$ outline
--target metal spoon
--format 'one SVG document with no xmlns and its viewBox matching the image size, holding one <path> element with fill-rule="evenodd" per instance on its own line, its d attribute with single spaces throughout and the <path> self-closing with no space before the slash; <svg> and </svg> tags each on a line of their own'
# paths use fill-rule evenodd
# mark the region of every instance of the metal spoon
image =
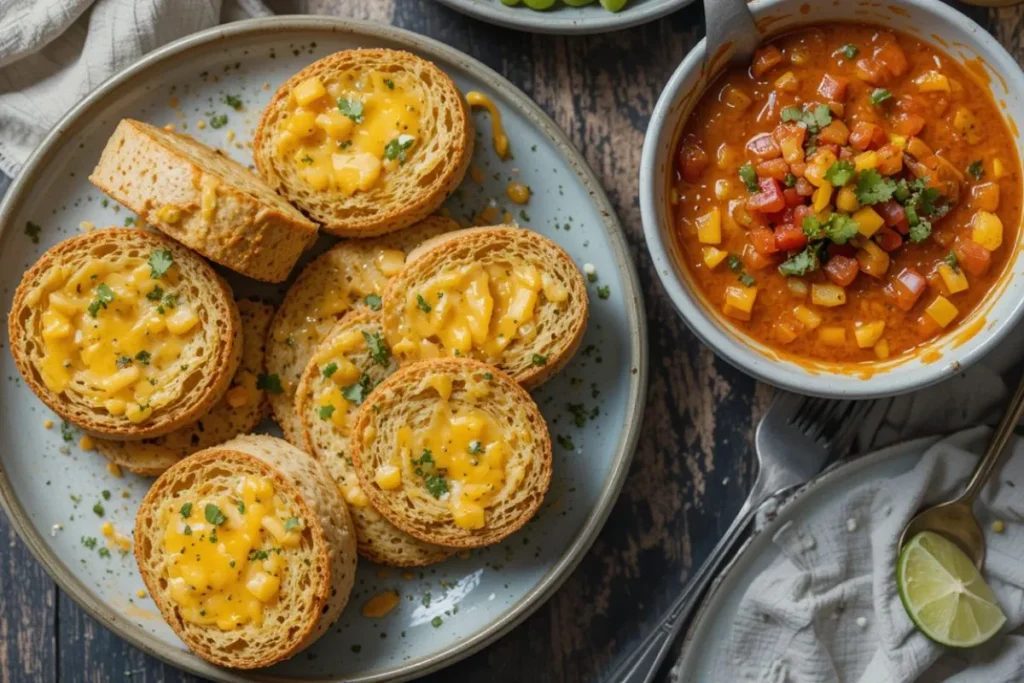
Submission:
<svg viewBox="0 0 1024 683">
<path fill-rule="evenodd" d="M 1011 401 L 989 444 L 984 456 L 978 463 L 964 492 L 957 498 L 919 512 L 903 530 L 899 544 L 900 549 L 918 533 L 928 530 L 936 532 L 957 544 L 971 559 L 980 570 L 983 566 L 985 557 L 985 542 L 983 530 L 973 513 L 973 504 L 998 463 L 1005 446 L 1024 412 L 1024 375 L 1021 380 Z"/>
<path fill-rule="evenodd" d="M 723 49 L 732 48 L 729 63 L 749 65 L 756 49 L 761 43 L 762 39 L 746 0 L 704 0 L 706 32 L 705 47 L 705 62 L 707 66 Z"/>
</svg>

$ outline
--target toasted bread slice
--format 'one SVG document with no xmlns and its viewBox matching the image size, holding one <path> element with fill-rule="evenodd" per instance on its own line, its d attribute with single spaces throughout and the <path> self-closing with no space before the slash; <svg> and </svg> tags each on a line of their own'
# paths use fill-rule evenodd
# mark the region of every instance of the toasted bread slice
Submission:
<svg viewBox="0 0 1024 683">
<path fill-rule="evenodd" d="M 166 236 L 137 229 L 113 228 L 75 236 L 51 248 L 23 277 L 14 298 L 8 322 L 12 354 L 27 384 L 52 411 L 92 435 L 113 439 L 130 440 L 160 437 L 196 420 L 210 410 L 228 389 L 242 356 L 241 321 L 230 288 L 202 258 Z"/>
<path fill-rule="evenodd" d="M 361 487 L 375 509 L 396 526 L 424 542 L 460 548 L 478 547 L 498 542 L 525 524 L 539 508 L 550 483 L 552 454 L 549 433 L 540 411 L 525 390 L 500 370 L 472 359 L 433 359 L 404 366 L 375 388 L 359 409 L 352 430 L 352 459 Z"/>
<path fill-rule="evenodd" d="M 383 298 L 383 322 L 386 336 L 396 356 L 403 362 L 445 356 L 469 357 L 493 364 L 530 389 L 549 379 L 570 360 L 584 336 L 588 315 L 588 299 L 582 274 L 568 255 L 552 241 L 530 230 L 503 226 L 464 229 L 445 234 L 424 242 L 407 258 L 407 267 L 390 281 Z"/>
<path fill-rule="evenodd" d="M 356 563 L 355 538 L 348 512 L 328 474 L 319 463 L 280 439 L 249 434 L 183 459 L 160 476 L 142 501 L 135 522 L 135 556 L 144 581 L 163 618 L 192 651 L 216 665 L 244 669 L 264 667 L 293 656 L 324 634 L 346 605 L 353 585 Z"/>
<path fill-rule="evenodd" d="M 474 135 L 468 107 L 451 79 L 433 64 L 407 52 L 387 49 L 356 49 L 334 53 L 306 67 L 279 88 L 264 113 L 255 134 L 253 154 L 258 171 L 266 182 L 329 232 L 342 237 L 376 236 L 405 228 L 432 214 L 461 182 L 472 158 Z"/>
<path fill-rule="evenodd" d="M 230 158 L 203 145 L 186 135 L 170 132 L 132 119 L 123 119 L 109 140 L 89 180 L 117 201 L 136 213 L 147 223 L 210 259 L 239 273 L 258 280 L 278 282 L 286 279 L 303 251 L 315 241 L 318 227 L 279 196 L 254 174 Z"/>
<path fill-rule="evenodd" d="M 370 505 L 358 482 L 350 455 L 351 427 L 358 407 L 373 388 L 397 369 L 384 343 L 379 313 L 367 310 L 349 312 L 336 324 L 317 348 L 303 374 L 296 395 L 296 411 L 302 423 L 306 449 L 325 465 L 349 506 L 355 530 L 359 554 L 374 562 L 399 567 L 422 566 L 442 561 L 452 553 L 451 549 L 423 542 L 398 529 L 384 518 Z"/>
<path fill-rule="evenodd" d="M 379 307 L 378 297 L 382 294 L 388 279 L 396 274 L 404 264 L 405 255 L 422 241 L 458 227 L 453 220 L 439 216 L 431 216 L 407 229 L 378 239 L 342 241 L 307 265 L 289 289 L 272 322 L 266 357 L 267 374 L 280 378 L 282 393 L 270 393 L 269 399 L 274 416 L 289 443 L 303 448 L 302 426 L 294 409 L 294 397 L 299 378 L 316 347 L 338 319 L 349 310 L 367 307 L 366 296 L 371 296 L 371 303 Z"/>
<path fill-rule="evenodd" d="M 257 376 L 262 373 L 267 335 L 274 309 L 271 305 L 251 300 L 242 300 L 237 303 L 241 317 L 243 333 L 242 361 L 226 394 L 208 413 L 195 422 L 161 437 L 139 441 L 95 440 L 96 449 L 113 463 L 138 475 L 155 477 L 183 458 L 242 434 L 248 434 L 257 426 L 269 410 L 264 391 L 257 388 Z"/>
</svg>

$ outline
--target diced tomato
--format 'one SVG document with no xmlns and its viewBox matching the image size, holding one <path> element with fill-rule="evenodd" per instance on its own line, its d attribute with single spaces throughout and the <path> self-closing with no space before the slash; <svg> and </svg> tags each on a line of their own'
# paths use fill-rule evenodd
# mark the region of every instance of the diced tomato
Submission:
<svg viewBox="0 0 1024 683">
<path fill-rule="evenodd" d="M 887 40 L 880 46 L 875 49 L 873 57 L 875 61 L 887 70 L 891 76 L 898 78 L 905 74 L 909 67 L 908 61 L 904 52 L 893 36 L 892 40 Z"/>
<path fill-rule="evenodd" d="M 880 174 L 888 176 L 897 174 L 902 170 L 903 166 L 902 151 L 893 144 L 883 144 L 878 150 L 879 162 L 876 169 Z"/>
<path fill-rule="evenodd" d="M 862 151 L 872 148 L 877 148 L 883 145 L 888 141 L 888 137 L 884 130 L 881 126 L 864 121 L 859 121 L 854 126 L 849 137 L 849 144 L 856 149 Z"/>
<path fill-rule="evenodd" d="M 695 144 L 684 144 L 680 149 L 678 160 L 679 170 L 684 180 L 689 183 L 694 183 L 698 182 L 709 164 L 709 158 L 705 151 L 699 146 Z"/>
<path fill-rule="evenodd" d="M 892 119 L 893 123 L 897 132 L 906 137 L 917 136 L 924 127 L 926 123 L 926 119 L 918 114 L 907 112 L 896 114 Z"/>
<path fill-rule="evenodd" d="M 836 244 L 830 242 L 827 246 L 827 252 L 831 258 L 839 256 L 854 259 L 856 252 L 856 248 L 851 244 Z"/>
<path fill-rule="evenodd" d="M 855 155 L 851 149 L 847 146 L 843 146 L 840 151 L 839 159 L 846 161 L 851 161 Z"/>
<path fill-rule="evenodd" d="M 775 245 L 779 251 L 792 251 L 801 249 L 807 244 L 808 240 L 801 227 L 790 224 L 776 228 L 775 233 Z"/>
<path fill-rule="evenodd" d="M 863 58 L 856 61 L 856 74 L 862 80 L 873 85 L 880 85 L 884 83 L 889 76 L 889 70 L 877 60 L 873 58 Z"/>
<path fill-rule="evenodd" d="M 755 249 L 752 244 L 747 244 L 744 248 L 741 254 L 741 258 L 746 268 L 751 271 L 755 271 L 773 267 L 778 263 L 778 257 L 774 254 L 763 254 Z"/>
<path fill-rule="evenodd" d="M 749 211 L 746 200 L 742 199 L 736 199 L 729 202 L 729 213 L 734 222 L 746 230 L 756 227 L 766 225 L 763 216 L 759 212 Z"/>
<path fill-rule="evenodd" d="M 899 203 L 894 200 L 890 200 L 873 206 L 874 210 L 884 219 L 886 225 L 890 227 L 894 227 L 905 221 L 906 217 L 904 209 Z"/>
<path fill-rule="evenodd" d="M 781 225 L 792 222 L 792 217 L 793 209 L 789 208 L 785 208 L 782 210 L 777 212 L 762 214 L 770 227 Z"/>
<path fill-rule="evenodd" d="M 758 162 L 755 167 L 758 175 L 763 178 L 765 177 L 783 180 L 789 172 L 789 166 L 785 160 L 780 157 L 772 159 Z"/>
<path fill-rule="evenodd" d="M 841 152 L 841 149 L 839 145 L 834 143 L 822 143 L 824 142 L 818 144 L 818 151 L 826 150 L 832 153 L 835 158 L 838 158 Z"/>
<path fill-rule="evenodd" d="M 773 213 L 782 210 L 785 206 L 785 201 L 782 191 L 781 183 L 777 180 L 773 178 L 761 178 L 759 181 L 759 191 L 747 200 L 747 204 L 749 209 L 763 213 Z"/>
<path fill-rule="evenodd" d="M 904 269 L 886 284 L 884 292 L 894 303 L 898 307 L 904 311 L 910 311 L 920 298 L 927 286 L 927 281 L 917 270 L 908 267 Z"/>
<path fill-rule="evenodd" d="M 873 238 L 882 250 L 889 252 L 894 251 L 903 245 L 903 240 L 899 233 L 888 227 L 882 227 L 874 234 Z"/>
<path fill-rule="evenodd" d="M 782 62 L 783 56 L 779 48 L 770 44 L 758 49 L 755 53 L 751 69 L 751 73 L 755 78 L 759 78 L 769 71 L 775 66 Z"/>
<path fill-rule="evenodd" d="M 978 276 L 984 275 L 990 266 L 991 256 L 989 251 L 971 239 L 960 236 L 954 241 L 953 250 L 957 257 L 961 267 L 969 273 Z"/>
<path fill-rule="evenodd" d="M 851 284 L 857 276 L 859 272 L 859 265 L 856 259 L 840 255 L 836 255 L 829 259 L 823 268 L 824 272 L 830 281 L 837 285 L 845 287 Z"/>
<path fill-rule="evenodd" d="M 812 207 L 807 205 L 802 205 L 795 208 L 792 221 L 795 226 L 802 229 L 804 219 L 815 214 Z"/>
<path fill-rule="evenodd" d="M 749 140 L 746 147 L 749 156 L 755 159 L 773 159 L 781 156 L 781 150 L 772 135 L 768 133 L 760 133 Z"/>
<path fill-rule="evenodd" d="M 803 178 L 805 174 L 807 165 L 805 162 L 794 162 L 790 164 L 790 171 L 795 177 L 799 178 Z"/>
<path fill-rule="evenodd" d="M 768 255 L 774 253 L 778 250 L 775 243 L 775 239 L 773 231 L 768 228 L 756 228 L 748 232 L 748 239 L 758 253 L 764 255 Z"/>
<path fill-rule="evenodd" d="M 783 190 L 783 194 L 785 201 L 787 207 L 797 207 L 803 205 L 805 202 L 805 198 L 799 194 L 794 187 L 788 187 Z"/>
<path fill-rule="evenodd" d="M 841 102 L 845 100 L 848 86 L 849 86 L 849 80 L 845 78 L 832 76 L 831 74 L 825 73 L 818 87 L 817 91 L 821 96 L 827 100 Z"/>
<path fill-rule="evenodd" d="M 808 197 L 814 194 L 815 188 L 809 181 L 802 177 L 799 177 L 794 188 L 801 197 Z"/>
</svg>

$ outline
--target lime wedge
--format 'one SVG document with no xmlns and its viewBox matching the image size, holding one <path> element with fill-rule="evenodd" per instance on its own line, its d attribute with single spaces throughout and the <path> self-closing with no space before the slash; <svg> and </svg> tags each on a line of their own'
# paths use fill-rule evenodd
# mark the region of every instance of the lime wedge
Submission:
<svg viewBox="0 0 1024 683">
<path fill-rule="evenodd" d="M 997 599 L 967 555 L 952 542 L 935 532 L 925 531 L 913 537 L 905 546 L 900 554 L 897 565 L 897 585 L 902 602 L 909 616 L 918 629 L 935 642 L 951 647 L 966 648 L 977 646 L 991 639 L 1006 622 L 1006 617 L 997 603 Z"/>
</svg>

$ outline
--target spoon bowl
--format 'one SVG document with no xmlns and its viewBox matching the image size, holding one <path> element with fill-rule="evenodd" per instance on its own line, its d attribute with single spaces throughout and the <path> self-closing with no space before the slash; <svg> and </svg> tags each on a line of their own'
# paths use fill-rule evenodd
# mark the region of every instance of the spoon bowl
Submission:
<svg viewBox="0 0 1024 683">
<path fill-rule="evenodd" d="M 983 567 L 985 556 L 985 542 L 983 529 L 974 516 L 971 503 L 959 499 L 929 508 L 916 515 L 904 529 L 898 546 L 902 549 L 916 534 L 925 531 L 933 531 L 953 542 L 968 555 L 974 565 L 979 569 Z"/>
</svg>

